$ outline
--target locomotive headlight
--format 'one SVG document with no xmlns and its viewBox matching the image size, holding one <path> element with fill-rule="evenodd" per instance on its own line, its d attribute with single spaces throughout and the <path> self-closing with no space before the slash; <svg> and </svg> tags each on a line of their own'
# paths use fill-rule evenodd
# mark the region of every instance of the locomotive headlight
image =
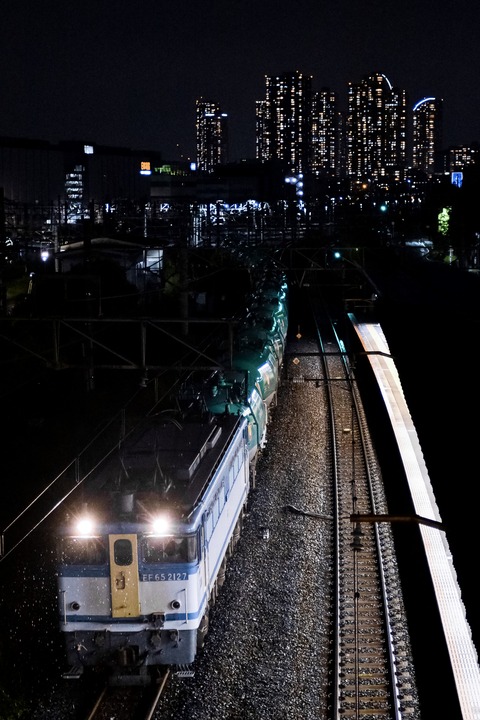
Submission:
<svg viewBox="0 0 480 720">
<path fill-rule="evenodd" d="M 166 534 L 169 530 L 171 525 L 170 521 L 167 516 L 158 516 L 152 519 L 152 529 L 153 533 L 157 535 L 161 535 Z"/>
<path fill-rule="evenodd" d="M 76 531 L 79 535 L 84 536 L 89 536 L 93 534 L 95 526 L 94 522 L 92 518 L 87 516 L 78 519 L 76 523 Z"/>
</svg>

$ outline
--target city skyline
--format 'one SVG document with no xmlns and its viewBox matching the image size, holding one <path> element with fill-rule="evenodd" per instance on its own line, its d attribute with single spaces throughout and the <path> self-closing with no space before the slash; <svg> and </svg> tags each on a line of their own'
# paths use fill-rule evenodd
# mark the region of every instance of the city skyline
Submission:
<svg viewBox="0 0 480 720">
<path fill-rule="evenodd" d="M 347 109 L 348 83 L 355 83 L 374 72 L 383 73 L 395 87 L 406 89 L 409 109 L 427 96 L 444 100 L 444 147 L 469 144 L 480 139 L 480 91 L 477 80 L 480 63 L 476 31 L 480 17 L 480 8 L 462 0 L 446 7 L 415 2 L 358 4 L 345 0 L 324 8 L 315 0 L 299 0 L 295 4 L 277 0 L 230 0 L 227 5 L 216 0 L 201 4 L 191 0 L 181 0 L 175 6 L 161 7 L 152 0 L 141 0 L 133 6 L 126 0 L 120 0 L 113 6 L 91 0 L 67 5 L 56 0 L 44 0 L 41 5 L 29 0 L 3 8 L 0 40 L 3 49 L 0 122 L 0 136 L 43 138 L 52 142 L 77 139 L 115 146 L 157 150 L 167 159 L 195 158 L 195 103 L 201 97 L 216 101 L 229 118 L 230 160 L 255 156 L 255 102 L 263 97 L 265 76 L 298 70 L 312 76 L 315 89 L 326 87 L 338 94 L 340 109 Z"/>
</svg>

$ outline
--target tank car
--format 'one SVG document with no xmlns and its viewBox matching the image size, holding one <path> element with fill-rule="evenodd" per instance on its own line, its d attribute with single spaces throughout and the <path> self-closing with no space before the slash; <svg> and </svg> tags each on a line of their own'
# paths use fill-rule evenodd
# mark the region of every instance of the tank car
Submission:
<svg viewBox="0 0 480 720">
<path fill-rule="evenodd" d="M 275 398 L 278 386 L 280 368 L 272 345 L 269 341 L 260 342 L 246 342 L 234 351 L 232 359 L 232 366 L 235 371 L 246 373 L 248 385 L 257 387 L 263 400 L 267 407 L 271 405 Z"/>
<path fill-rule="evenodd" d="M 258 297 L 251 306 L 251 314 L 255 320 L 255 324 L 262 327 L 270 333 L 277 331 L 285 342 L 288 329 L 288 314 L 285 304 L 274 299 L 270 299 L 266 297 Z"/>
<path fill-rule="evenodd" d="M 283 273 L 278 273 L 278 277 L 264 282 L 252 298 L 252 307 L 239 322 L 232 344 L 219 346 L 219 368 L 210 372 L 192 374 L 180 392 L 180 403 L 203 400 L 209 410 L 216 415 L 225 413 L 244 416 L 247 420 L 248 434 L 248 446 L 251 470 L 251 483 L 255 483 L 255 462 L 258 451 L 265 446 L 268 417 L 268 409 L 276 397 L 285 346 L 288 321 L 288 315 L 286 298 L 287 288 Z"/>
<path fill-rule="evenodd" d="M 262 325 L 270 331 L 275 328 L 279 331 L 284 341 L 285 341 L 288 328 L 288 313 L 287 286 L 284 276 L 280 274 L 279 278 L 266 280 L 258 287 L 256 293 L 253 295 L 250 310 L 257 323 Z"/>
<path fill-rule="evenodd" d="M 241 373 L 245 374 L 248 388 L 252 390 L 255 386 L 268 408 L 275 400 L 279 382 L 288 325 L 288 317 L 286 303 L 277 299 L 261 295 L 257 295 L 252 307 L 237 329 L 232 347 L 219 358 L 223 367 L 227 368 L 230 375 Z"/>
<path fill-rule="evenodd" d="M 57 535 L 58 604 L 60 628 L 64 636 L 70 678 L 92 668 L 108 672 L 112 684 L 145 684 L 151 681 L 156 667 L 164 665 L 175 666 L 185 672 L 194 660 L 208 630 L 209 611 L 223 582 L 227 560 L 239 536 L 250 486 L 247 419 L 243 415 L 203 413 L 201 418 L 184 422 L 174 419 L 146 418 L 120 445 L 118 454 L 92 477 L 78 504 L 70 506 Z"/>
<path fill-rule="evenodd" d="M 254 468 L 257 457 L 258 451 L 265 446 L 268 416 L 267 411 L 267 406 L 263 398 L 261 388 L 255 378 L 249 378 L 248 373 L 241 370 L 222 370 L 215 371 L 205 380 L 202 386 L 201 394 L 209 411 L 216 415 L 226 413 L 245 417 L 247 424 L 247 443 L 251 474 L 254 478 Z"/>
<path fill-rule="evenodd" d="M 284 352 L 285 338 L 278 327 L 274 324 L 269 328 L 258 322 L 252 317 L 248 317 L 238 330 L 238 348 L 251 346 L 257 347 L 261 352 L 264 346 L 268 346 L 272 353 L 279 370 L 282 364 Z"/>
</svg>

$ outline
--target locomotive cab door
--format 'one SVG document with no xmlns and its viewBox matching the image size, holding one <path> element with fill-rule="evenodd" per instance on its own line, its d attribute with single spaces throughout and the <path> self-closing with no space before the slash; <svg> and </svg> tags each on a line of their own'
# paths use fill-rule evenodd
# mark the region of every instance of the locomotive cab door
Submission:
<svg viewBox="0 0 480 720">
<path fill-rule="evenodd" d="M 140 614 L 137 536 L 133 534 L 109 535 L 110 576 L 111 588 L 112 617 L 136 617 Z"/>
</svg>

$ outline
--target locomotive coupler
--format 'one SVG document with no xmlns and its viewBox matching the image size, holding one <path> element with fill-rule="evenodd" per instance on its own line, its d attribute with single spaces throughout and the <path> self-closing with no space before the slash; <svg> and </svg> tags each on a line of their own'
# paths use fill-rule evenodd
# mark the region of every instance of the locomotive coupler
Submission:
<svg viewBox="0 0 480 720">
<path fill-rule="evenodd" d="M 151 616 L 151 622 L 154 628 L 158 629 L 162 629 L 164 627 L 165 619 L 165 613 L 152 613 Z"/>
</svg>

